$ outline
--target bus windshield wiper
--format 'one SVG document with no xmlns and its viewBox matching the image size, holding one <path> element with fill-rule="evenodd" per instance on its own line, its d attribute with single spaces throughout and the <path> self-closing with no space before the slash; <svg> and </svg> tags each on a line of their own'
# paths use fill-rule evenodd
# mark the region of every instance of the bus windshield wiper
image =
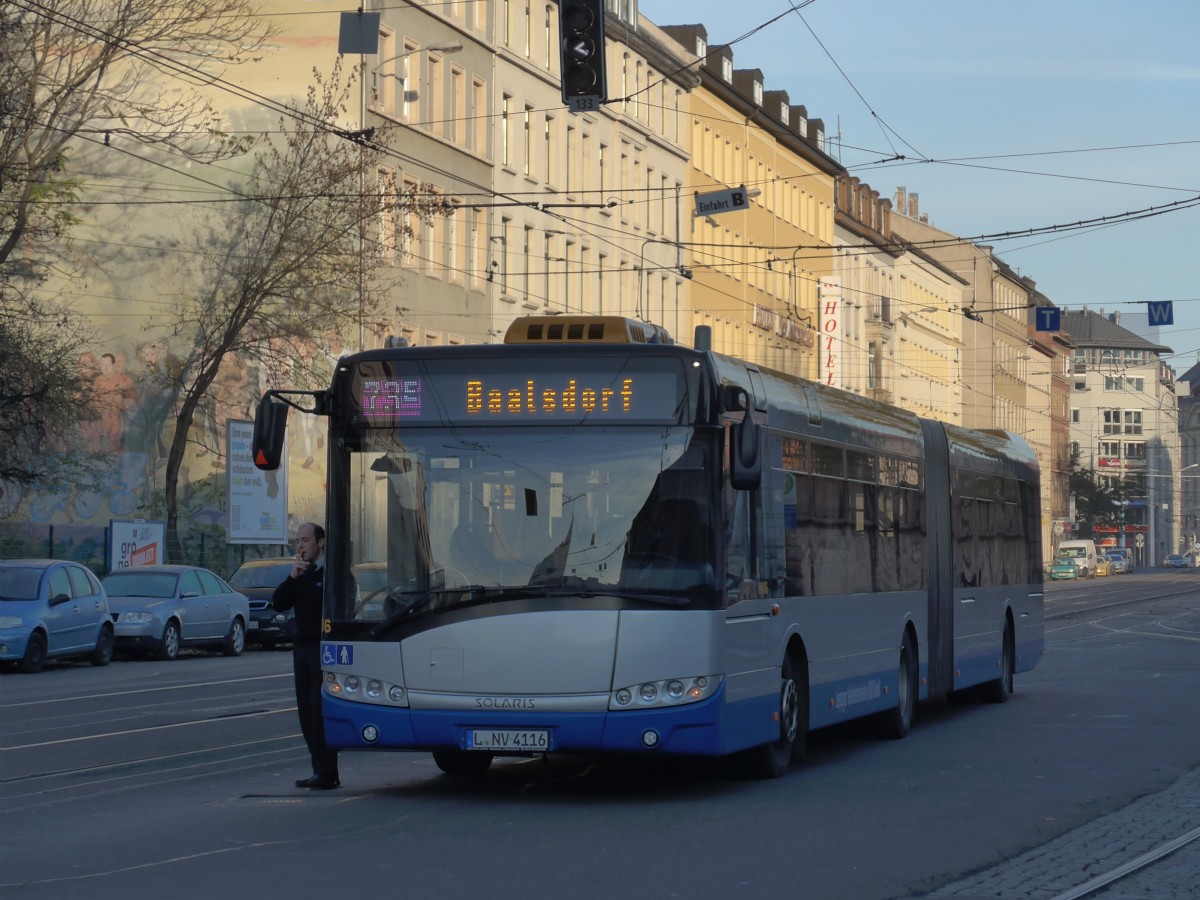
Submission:
<svg viewBox="0 0 1200 900">
<path fill-rule="evenodd" d="M 437 601 L 448 601 L 457 606 L 507 600 L 526 599 L 530 597 L 544 597 L 548 595 L 544 587 L 488 587 L 480 585 L 469 585 L 460 587 L 431 589 L 427 591 L 405 591 L 401 592 L 387 591 L 387 597 L 391 601 L 405 605 L 370 630 L 370 636 L 376 637 L 390 629 L 400 622 L 417 613 L 428 612 L 431 605 L 445 608 Z"/>
</svg>

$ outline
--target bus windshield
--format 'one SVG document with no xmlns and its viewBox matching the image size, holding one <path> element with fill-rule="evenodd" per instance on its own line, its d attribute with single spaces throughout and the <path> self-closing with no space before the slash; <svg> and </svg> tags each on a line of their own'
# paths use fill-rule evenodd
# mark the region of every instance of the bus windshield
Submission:
<svg viewBox="0 0 1200 900">
<path fill-rule="evenodd" d="M 608 595 L 709 609 L 719 602 L 714 561 L 718 559 L 711 519 L 715 448 L 687 426 L 529 428 L 425 428 L 369 430 L 350 440 L 345 518 L 354 590 L 340 592 L 333 618 L 383 623 L 408 615 L 477 603 L 571 595 Z"/>
</svg>

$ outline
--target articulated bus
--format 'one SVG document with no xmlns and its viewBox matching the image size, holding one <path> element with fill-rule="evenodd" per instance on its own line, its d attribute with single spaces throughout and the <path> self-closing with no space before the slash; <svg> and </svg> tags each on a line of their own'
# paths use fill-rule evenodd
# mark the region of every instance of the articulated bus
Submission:
<svg viewBox="0 0 1200 900">
<path fill-rule="evenodd" d="M 261 469 L 279 465 L 288 407 L 329 416 L 326 577 L 323 650 L 325 737 L 339 749 L 428 751 L 447 774 L 482 773 L 496 756 L 557 753 L 733 756 L 760 777 L 779 777 L 802 751 L 807 732 L 869 715 L 887 737 L 906 735 L 918 700 L 964 692 L 1002 703 L 1013 689 L 1014 674 L 1035 667 L 1044 648 L 1038 466 L 1029 445 L 1006 432 L 968 430 L 715 353 L 707 329 L 698 328 L 694 349 L 674 343 L 663 329 L 624 319 L 558 316 L 518 318 L 501 345 L 378 349 L 343 357 L 326 392 L 268 391 L 255 421 L 255 457 Z"/>
</svg>

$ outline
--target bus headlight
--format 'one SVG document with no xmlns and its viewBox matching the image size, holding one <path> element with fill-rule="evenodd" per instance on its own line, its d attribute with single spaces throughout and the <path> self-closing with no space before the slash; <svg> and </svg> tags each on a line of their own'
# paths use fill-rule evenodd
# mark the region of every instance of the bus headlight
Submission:
<svg viewBox="0 0 1200 900">
<path fill-rule="evenodd" d="M 407 707 L 407 696 L 403 685 L 392 684 L 377 678 L 365 678 L 358 675 L 333 672 L 326 672 L 325 677 L 325 689 L 328 694 L 347 701 L 377 705 Z"/>
<path fill-rule="evenodd" d="M 609 709 L 640 709 L 668 707 L 701 701 L 710 697 L 715 693 L 721 682 L 720 676 L 710 675 L 668 679 L 647 682 L 617 689 L 610 696 Z"/>
</svg>

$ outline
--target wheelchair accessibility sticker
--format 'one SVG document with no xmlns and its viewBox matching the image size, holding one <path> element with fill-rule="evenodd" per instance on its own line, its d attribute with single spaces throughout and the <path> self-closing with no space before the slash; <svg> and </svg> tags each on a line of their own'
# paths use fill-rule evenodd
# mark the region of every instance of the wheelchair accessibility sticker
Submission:
<svg viewBox="0 0 1200 900">
<path fill-rule="evenodd" d="M 322 643 L 321 660 L 322 665 L 335 665 L 348 666 L 353 664 L 353 645 L 349 644 Z"/>
</svg>

